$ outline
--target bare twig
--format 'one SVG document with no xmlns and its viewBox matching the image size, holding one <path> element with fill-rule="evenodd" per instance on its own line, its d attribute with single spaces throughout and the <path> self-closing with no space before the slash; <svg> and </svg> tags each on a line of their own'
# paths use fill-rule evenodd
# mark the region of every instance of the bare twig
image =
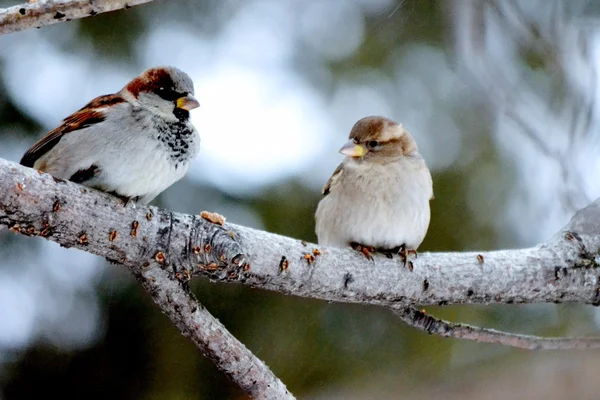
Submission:
<svg viewBox="0 0 600 400">
<path fill-rule="evenodd" d="M 151 0 L 56 0 L 52 1 L 44 0 L 32 2 L 3 9 L 0 9 L 0 34 L 4 34 L 32 28 L 39 28 L 45 26 L 87 17 L 106 12 L 127 8 L 153 1 Z"/>
<path fill-rule="evenodd" d="M 483 343 L 499 344 L 519 348 L 530 350 L 559 350 L 582 349 L 600 348 L 600 337 L 562 337 L 552 338 L 518 334 L 500 331 L 459 323 L 455 323 L 436 318 L 421 311 L 413 307 L 404 307 L 394 310 L 395 314 L 410 326 L 425 331 L 430 334 L 435 334 L 444 337 L 450 337 L 471 340 Z"/>
</svg>

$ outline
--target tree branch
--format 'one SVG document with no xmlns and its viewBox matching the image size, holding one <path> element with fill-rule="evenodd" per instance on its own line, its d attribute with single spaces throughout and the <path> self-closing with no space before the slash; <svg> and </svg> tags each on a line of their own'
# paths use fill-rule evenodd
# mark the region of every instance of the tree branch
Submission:
<svg viewBox="0 0 600 400">
<path fill-rule="evenodd" d="M 174 268 L 181 274 L 202 275 L 214 280 L 244 283 L 254 287 L 323 300 L 377 305 L 389 307 L 409 304 L 430 305 L 443 304 L 556 303 L 569 302 L 600 305 L 600 199 L 576 214 L 566 228 L 544 244 L 526 249 L 455 253 L 421 253 L 412 263 L 412 268 L 403 268 L 398 257 L 391 260 L 377 254 L 372 262 L 351 249 L 325 248 L 290 238 L 233 224 L 217 225 L 197 216 L 174 213 L 152 207 L 124 207 L 113 197 L 85 187 L 53 178 L 49 175 L 0 159 L 0 224 L 24 234 L 43 236 L 66 247 L 75 247 L 116 261 L 128 267 L 134 267 L 154 261 L 156 256 L 165 257 L 165 267 Z M 83 244 L 80 238 L 83 232 L 88 238 Z M 112 230 L 119 235 L 110 242 Z"/>
<path fill-rule="evenodd" d="M 577 337 L 551 338 L 510 333 L 458 323 L 454 323 L 433 317 L 413 307 L 404 307 L 393 311 L 397 316 L 409 325 L 430 334 L 435 334 L 444 337 L 450 337 L 471 340 L 483 343 L 500 344 L 530 350 L 556 350 L 600 348 L 600 337 Z"/>
<path fill-rule="evenodd" d="M 232 224 L 213 223 L 214 219 L 174 213 L 152 207 L 126 207 L 112 196 L 41 173 L 0 159 L 0 224 L 24 235 L 41 236 L 67 247 L 76 247 L 122 264 L 142 278 L 148 268 L 185 284 L 194 274 L 225 282 L 241 282 L 254 287 L 323 300 L 378 305 L 394 310 L 411 325 L 437 334 L 527 348 L 565 348 L 597 346 L 598 338 L 568 339 L 570 344 L 561 339 L 546 339 L 510 334 L 441 321 L 420 318 L 410 307 L 416 305 L 547 303 L 571 302 L 600 305 L 600 199 L 577 213 L 566 227 L 546 243 L 527 249 L 456 253 L 422 253 L 405 268 L 398 258 L 392 260 L 377 254 L 372 262 L 351 249 L 326 248 L 285 237 Z M 203 324 L 184 324 L 180 305 L 179 311 L 166 311 L 181 328 Z M 150 280 L 145 285 L 155 297 L 161 284 Z M 170 305 L 157 301 L 164 310 Z M 191 330 L 181 329 L 189 336 Z"/>
<path fill-rule="evenodd" d="M 32 28 L 37 28 L 58 23 L 86 17 L 106 12 L 127 8 L 153 1 L 151 0 L 56 0 L 52 1 L 46 0 L 38 0 L 38 1 L 10 7 L 4 9 L 0 9 L 0 34 L 4 34 Z"/>
<path fill-rule="evenodd" d="M 185 272 L 173 274 L 170 265 L 176 266 L 181 250 L 171 240 L 170 226 L 177 221 L 177 215 L 163 210 L 140 208 L 134 209 L 124 207 L 122 203 L 102 193 L 54 178 L 0 159 L 0 191 L 4 192 L 0 197 L 0 225 L 8 225 L 13 232 L 20 232 L 26 235 L 47 237 L 66 247 L 74 246 L 105 257 L 113 262 L 125 265 L 138 279 L 164 313 L 175 323 L 184 336 L 189 337 L 216 366 L 255 399 L 294 399 L 283 383 L 271 372 L 269 368 L 242 344 L 187 291 L 188 276 Z M 223 229 L 206 229 L 206 243 L 217 241 L 220 235 L 229 237 Z M 77 220 L 87 220 L 89 224 L 79 224 Z M 136 214 L 132 219 L 127 217 L 132 213 Z"/>
<path fill-rule="evenodd" d="M 175 324 L 184 336 L 188 336 L 215 365 L 254 399 L 294 399 L 285 386 L 270 370 L 270 369 L 238 340 L 189 293 L 182 284 L 164 269 L 156 261 L 144 268 L 138 269 L 134 273 L 136 277 L 150 294 L 155 302 Z"/>
</svg>

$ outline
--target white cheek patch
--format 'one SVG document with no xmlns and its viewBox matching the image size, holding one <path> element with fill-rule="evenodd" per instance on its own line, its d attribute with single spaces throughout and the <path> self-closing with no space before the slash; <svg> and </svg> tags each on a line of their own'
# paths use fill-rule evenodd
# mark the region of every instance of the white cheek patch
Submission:
<svg viewBox="0 0 600 400">
<path fill-rule="evenodd" d="M 384 142 L 388 142 L 387 141 L 400 139 L 404 134 L 406 132 L 402 124 L 397 124 L 399 125 L 388 126 L 381 134 L 380 142 Z"/>
</svg>

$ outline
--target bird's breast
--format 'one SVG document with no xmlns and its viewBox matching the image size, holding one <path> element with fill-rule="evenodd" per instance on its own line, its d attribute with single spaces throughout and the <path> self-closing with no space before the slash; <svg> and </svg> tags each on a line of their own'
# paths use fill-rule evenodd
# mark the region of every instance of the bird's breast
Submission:
<svg viewBox="0 0 600 400">
<path fill-rule="evenodd" d="M 163 146 L 166 154 L 177 164 L 185 163 L 195 157 L 199 150 L 200 139 L 198 133 L 193 126 L 188 120 L 184 121 L 173 121 L 155 120 L 156 132 L 156 138 Z"/>
<path fill-rule="evenodd" d="M 366 245 L 389 249 L 405 244 L 410 248 L 416 249 L 423 239 L 428 228 L 430 217 L 429 201 L 432 195 L 432 185 L 430 173 L 423 164 L 377 165 L 367 167 L 352 165 L 344 168 L 339 184 L 319 205 L 317 227 L 319 239 L 328 237 L 331 245 L 341 245 L 356 242 Z"/>
</svg>

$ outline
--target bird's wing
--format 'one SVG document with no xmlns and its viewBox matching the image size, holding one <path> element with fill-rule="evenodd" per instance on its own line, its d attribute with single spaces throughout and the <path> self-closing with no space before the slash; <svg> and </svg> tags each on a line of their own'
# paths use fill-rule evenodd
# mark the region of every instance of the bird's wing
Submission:
<svg viewBox="0 0 600 400">
<path fill-rule="evenodd" d="M 340 164 L 333 173 L 332 175 L 322 190 L 322 195 L 326 196 L 330 193 L 332 189 L 337 183 L 341 176 L 343 172 L 343 164 Z"/>
<path fill-rule="evenodd" d="M 65 119 L 61 125 L 48 133 L 38 141 L 25 153 L 19 164 L 29 167 L 33 167 L 36 161 L 50 150 L 60 141 L 62 137 L 70 132 L 76 131 L 87 127 L 105 120 L 106 116 L 105 111 L 107 107 L 126 101 L 121 96 L 114 94 L 97 97 L 81 109 Z"/>
</svg>

